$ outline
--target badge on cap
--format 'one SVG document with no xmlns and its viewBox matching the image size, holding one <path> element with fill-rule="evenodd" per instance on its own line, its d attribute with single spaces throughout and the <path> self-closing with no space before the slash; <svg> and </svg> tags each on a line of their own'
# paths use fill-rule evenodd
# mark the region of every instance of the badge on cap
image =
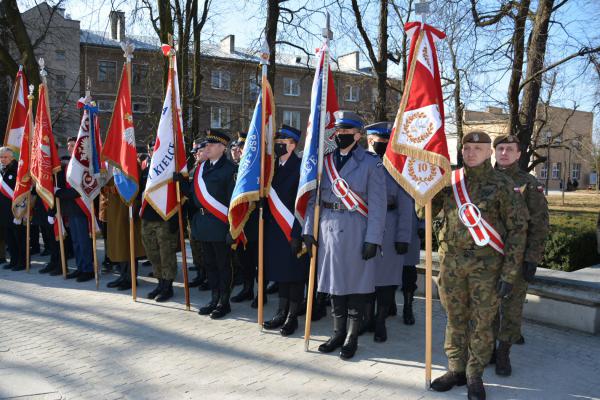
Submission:
<svg viewBox="0 0 600 400">
<path fill-rule="evenodd" d="M 475 142 L 479 142 L 479 136 L 476 132 L 474 135 L 473 133 L 473 141 Z"/>
</svg>

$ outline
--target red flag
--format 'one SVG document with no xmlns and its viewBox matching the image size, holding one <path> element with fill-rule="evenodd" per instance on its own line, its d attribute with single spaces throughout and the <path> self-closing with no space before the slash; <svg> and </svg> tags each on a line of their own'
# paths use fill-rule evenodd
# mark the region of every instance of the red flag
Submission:
<svg viewBox="0 0 600 400">
<path fill-rule="evenodd" d="M 18 154 L 22 136 L 25 128 L 25 120 L 27 116 L 28 109 L 27 100 L 27 81 L 21 67 L 20 67 L 15 80 L 8 123 L 4 140 L 4 146 L 10 147 L 12 151 Z"/>
<path fill-rule="evenodd" d="M 51 123 L 47 89 L 45 84 L 39 84 L 39 98 L 36 116 L 34 132 L 31 149 L 31 175 L 36 185 L 36 191 L 49 209 L 54 208 L 54 185 L 53 174 L 59 172 L 61 168 L 60 161 L 54 139 Z"/>
<path fill-rule="evenodd" d="M 13 197 L 12 210 L 15 218 L 20 219 L 24 217 L 26 213 L 27 203 L 27 194 L 31 191 L 32 185 L 30 171 L 31 143 L 30 138 L 33 131 L 33 123 L 32 108 L 30 104 L 27 111 L 23 134 L 21 139 L 19 159 L 16 180 Z"/>
<path fill-rule="evenodd" d="M 444 107 L 435 41 L 445 38 L 444 33 L 428 25 L 417 22 L 412 22 L 405 25 L 405 29 L 411 41 L 408 76 L 406 86 L 387 149 L 383 160 L 386 168 L 395 179 L 415 200 L 418 204 L 423 205 L 449 182 L 450 164 L 444 128 Z"/>
<path fill-rule="evenodd" d="M 131 99 L 130 80 L 127 65 L 129 63 L 124 63 L 121 79 L 115 104 L 105 143 L 101 155 L 102 160 L 108 161 L 115 169 L 113 173 L 115 185 L 121 197 L 126 204 L 130 205 L 137 195 L 139 186 L 139 177 L 136 145 L 133 121 L 133 117 Z"/>
</svg>

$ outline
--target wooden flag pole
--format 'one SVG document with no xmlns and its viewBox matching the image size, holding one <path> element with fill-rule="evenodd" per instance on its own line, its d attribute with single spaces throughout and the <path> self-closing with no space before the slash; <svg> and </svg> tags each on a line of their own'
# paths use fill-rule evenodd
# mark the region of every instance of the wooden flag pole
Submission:
<svg viewBox="0 0 600 400">
<path fill-rule="evenodd" d="M 325 54 L 323 55 L 322 76 L 322 85 L 320 109 L 319 134 L 316 192 L 315 199 L 315 206 L 313 222 L 313 236 L 318 244 L 320 219 L 320 187 L 323 167 L 324 149 L 324 137 L 326 124 L 329 69 L 329 41 L 333 36 L 330 27 L 329 13 L 326 14 L 326 27 L 323 31 L 323 35 L 325 39 Z M 311 257 L 309 273 L 309 280 L 307 296 L 307 306 L 305 320 L 304 350 L 308 352 L 310 339 L 313 302 L 313 293 L 315 293 L 315 282 L 317 258 L 317 245 L 312 245 Z"/>
<path fill-rule="evenodd" d="M 177 107 L 176 95 L 174 79 L 175 57 L 175 50 L 173 47 L 173 41 L 171 36 L 169 34 L 169 40 L 171 47 L 169 58 L 170 65 L 169 70 L 170 75 L 171 97 L 172 123 L 174 150 L 174 155 L 175 171 L 179 172 L 178 167 L 178 139 L 177 134 L 179 129 L 178 125 L 179 117 L 179 111 Z M 179 182 L 175 182 L 176 193 L 177 209 L 179 229 L 179 235 L 182 258 L 182 267 L 186 310 L 190 312 L 190 298 L 188 274 L 187 261 L 187 255 L 185 243 L 183 217 L 182 209 L 181 194 Z"/>
<path fill-rule="evenodd" d="M 60 202 L 59 198 L 55 197 L 56 209 L 56 213 L 55 217 L 58 224 L 58 231 L 60 251 L 61 259 L 61 263 L 63 278 L 66 279 L 67 272 L 66 259 L 64 245 L 64 237 L 62 216 Z M 55 182 L 57 182 L 57 175 L 55 172 L 54 177 Z"/>
<path fill-rule="evenodd" d="M 26 271 L 29 272 L 30 270 L 30 230 L 31 208 L 31 186 L 27 195 L 26 204 Z M 33 95 L 34 86 L 30 84 L 29 88 L 28 101 L 27 122 L 29 125 L 32 117 L 32 108 L 34 96 Z M 29 132 L 28 137 L 27 149 L 26 150 L 28 153 L 28 159 L 31 160 L 31 136 L 34 132 Z M 5 140 L 9 136 L 5 135 Z M 12 122 L 9 118 L 9 124 Z M 27 175 L 31 172 L 27 171 Z M 20 70 L 23 68 L 20 66 Z M 10 124 L 8 128 L 10 130 Z M 29 129 L 26 126 L 25 129 Z"/>
<path fill-rule="evenodd" d="M 31 191 L 27 192 L 26 207 L 26 214 L 25 218 L 26 224 L 26 271 L 28 274 L 30 271 L 30 215 Z"/>
<path fill-rule="evenodd" d="M 432 363 L 432 203 L 430 199 L 425 206 L 426 240 L 425 246 L 426 254 L 426 272 L 425 281 L 426 303 L 426 334 L 425 357 L 425 379 L 426 389 L 429 389 L 431 385 Z"/>
<path fill-rule="evenodd" d="M 94 273 L 95 277 L 96 289 L 99 289 L 99 284 L 100 276 L 98 267 L 97 248 L 96 236 L 95 211 L 95 207 L 93 199 L 91 202 L 91 233 L 92 239 L 93 259 L 93 263 Z M 93 121 L 89 122 L 93 124 Z"/>
<path fill-rule="evenodd" d="M 131 204 L 129 207 L 129 239 L 130 261 L 130 268 L 132 291 L 132 297 L 134 302 L 137 301 L 137 289 L 136 274 L 135 247 L 134 226 L 133 211 L 133 207 Z"/>
</svg>

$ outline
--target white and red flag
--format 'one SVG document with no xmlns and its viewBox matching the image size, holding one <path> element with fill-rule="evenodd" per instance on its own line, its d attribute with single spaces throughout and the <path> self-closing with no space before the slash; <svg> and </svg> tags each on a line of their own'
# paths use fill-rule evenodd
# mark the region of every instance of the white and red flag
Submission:
<svg viewBox="0 0 600 400">
<path fill-rule="evenodd" d="M 17 175 L 13 196 L 12 209 L 15 219 L 21 219 L 25 217 L 27 209 L 27 203 L 28 195 L 31 191 L 32 185 L 32 181 L 30 173 L 31 143 L 31 136 L 34 130 L 33 125 L 32 107 L 28 106 L 24 128 L 21 138 Z"/>
<path fill-rule="evenodd" d="M 404 27 L 411 42 L 408 74 L 406 86 L 384 158 L 384 165 L 397 182 L 413 197 L 418 204 L 423 205 L 427 202 L 440 190 L 449 183 L 450 164 L 444 125 L 444 107 L 435 41 L 445 38 L 444 33 L 428 25 L 417 22 L 409 22 Z"/>
<path fill-rule="evenodd" d="M 177 204 L 176 186 L 172 179 L 174 172 L 188 175 L 183 135 L 183 123 L 181 113 L 178 78 L 175 57 L 173 56 L 174 68 L 170 68 L 167 87 L 153 152 L 149 167 L 148 176 L 144 193 L 142 209 L 149 205 L 166 221 L 177 212 Z M 162 45 L 163 51 L 167 57 L 171 49 L 169 45 Z"/>
<path fill-rule="evenodd" d="M 20 66 L 14 84 L 12 95 L 11 105 L 6 132 L 4 139 L 4 145 L 10 148 L 18 156 L 22 142 L 22 138 L 25 128 L 25 122 L 28 110 L 27 99 L 27 80 L 22 70 L 22 66 Z"/>
</svg>

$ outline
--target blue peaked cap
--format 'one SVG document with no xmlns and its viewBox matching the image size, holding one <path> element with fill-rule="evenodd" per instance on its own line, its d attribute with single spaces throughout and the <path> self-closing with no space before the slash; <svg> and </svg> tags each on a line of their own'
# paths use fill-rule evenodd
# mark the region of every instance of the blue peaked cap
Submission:
<svg viewBox="0 0 600 400">
<path fill-rule="evenodd" d="M 375 135 L 379 136 L 383 138 L 389 138 L 393 127 L 393 122 L 378 122 L 376 123 L 365 126 L 366 135 Z"/>
<path fill-rule="evenodd" d="M 288 138 L 294 140 L 295 142 L 299 142 L 301 134 L 300 130 L 297 129 L 288 125 L 282 124 L 281 128 L 276 132 L 276 138 L 281 139 L 286 139 Z"/>
<path fill-rule="evenodd" d="M 343 110 L 339 110 L 334 113 L 335 121 L 335 128 L 354 128 L 363 129 L 364 125 L 363 119 L 356 113 L 351 111 Z"/>
</svg>

